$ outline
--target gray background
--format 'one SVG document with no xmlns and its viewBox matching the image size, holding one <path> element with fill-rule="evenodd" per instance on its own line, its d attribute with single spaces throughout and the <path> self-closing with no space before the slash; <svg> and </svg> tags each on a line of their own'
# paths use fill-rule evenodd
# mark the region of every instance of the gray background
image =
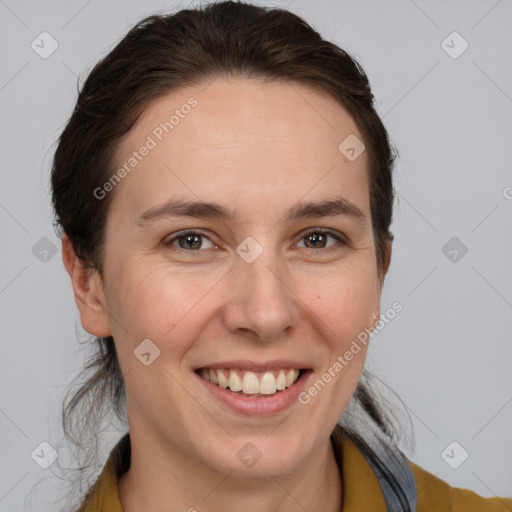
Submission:
<svg viewBox="0 0 512 512">
<path fill-rule="evenodd" d="M 404 0 L 388 1 L 293 1 L 255 2 L 263 5 L 284 6 L 307 19 L 316 29 L 356 57 L 367 71 L 376 97 L 378 109 L 400 153 L 395 174 L 399 199 L 393 226 L 395 237 L 393 258 L 383 294 L 382 311 L 398 300 L 405 309 L 374 338 L 367 363 L 403 399 L 413 422 L 417 446 L 408 452 L 409 458 L 452 485 L 473 489 L 484 496 L 512 495 L 512 343 L 512 235 L 512 174 L 509 169 L 512 159 L 512 69 L 510 65 L 512 4 L 511 0 L 449 1 Z M 1 344 L 0 365 L 0 511 L 13 512 L 30 509 L 26 497 L 40 479 L 59 487 L 51 469 L 41 469 L 30 456 L 43 440 L 58 448 L 61 441 L 59 414 L 63 391 L 84 362 L 75 331 L 84 339 L 69 280 L 60 259 L 60 243 L 53 230 L 48 190 L 48 171 L 55 143 L 75 103 L 77 81 L 139 18 L 159 10 L 175 10 L 190 4 L 159 1 L 26 1 L 0 0 L 0 51 L 1 155 L 0 222 L 2 239 L 0 288 Z M 59 46 L 51 56 L 43 60 L 30 46 L 43 30 L 51 34 Z M 440 455 L 454 440 L 469 453 L 468 459 L 455 470 Z M 470 46 L 457 59 L 447 54 L 461 51 L 463 40 L 446 37 L 456 30 Z M 56 510 L 43 504 L 43 494 L 34 497 L 34 510 Z M 452 464 L 461 459 L 461 448 L 449 452 Z M 453 247 L 442 248 L 454 236 L 457 260 L 453 262 Z M 462 243 L 469 251 L 462 256 Z"/>
</svg>

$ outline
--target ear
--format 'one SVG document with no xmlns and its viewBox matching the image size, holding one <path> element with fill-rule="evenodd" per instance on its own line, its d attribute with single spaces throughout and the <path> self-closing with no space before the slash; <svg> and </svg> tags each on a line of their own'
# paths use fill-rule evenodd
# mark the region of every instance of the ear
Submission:
<svg viewBox="0 0 512 512">
<path fill-rule="evenodd" d="M 391 259 L 393 238 L 392 235 L 390 239 L 386 240 L 384 250 L 384 255 L 382 267 L 378 270 L 378 293 L 377 291 L 378 298 L 375 305 L 373 312 L 373 316 L 371 320 L 373 327 L 380 318 L 380 296 L 384 281 L 390 265 Z"/>
<path fill-rule="evenodd" d="M 101 278 L 96 270 L 85 265 L 81 259 L 77 256 L 67 235 L 63 232 L 62 239 L 62 258 L 67 271 L 71 278 L 76 303 L 80 313 L 82 326 L 86 331 L 95 336 L 102 337 L 106 337 L 111 336 L 110 324 L 109 322 Z"/>
<path fill-rule="evenodd" d="M 384 280 L 385 277 L 388 271 L 390 265 L 392 252 L 393 237 L 392 235 L 390 239 L 386 240 L 385 244 L 384 255 L 384 259 L 383 266 L 380 273 L 381 283 L 381 287 L 382 287 Z"/>
</svg>

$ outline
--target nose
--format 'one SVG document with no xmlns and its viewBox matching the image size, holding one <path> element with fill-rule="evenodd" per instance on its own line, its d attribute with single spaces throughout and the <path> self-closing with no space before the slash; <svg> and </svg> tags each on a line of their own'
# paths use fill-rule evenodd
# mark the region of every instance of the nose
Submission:
<svg viewBox="0 0 512 512">
<path fill-rule="evenodd" d="M 229 275 L 227 285 L 229 289 L 228 296 L 224 311 L 224 320 L 227 330 L 232 333 L 250 335 L 255 339 L 265 342 L 272 342 L 287 334 L 293 327 L 297 326 L 300 319 L 299 307 L 300 301 L 294 292 L 292 278 L 285 262 L 270 250 L 264 250 L 257 259 L 250 263 L 241 258 L 237 258 Z"/>
</svg>

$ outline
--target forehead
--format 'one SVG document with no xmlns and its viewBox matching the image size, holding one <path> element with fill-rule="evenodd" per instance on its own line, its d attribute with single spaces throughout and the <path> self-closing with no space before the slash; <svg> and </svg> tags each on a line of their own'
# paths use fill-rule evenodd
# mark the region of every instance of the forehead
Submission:
<svg viewBox="0 0 512 512">
<path fill-rule="evenodd" d="M 131 160 L 134 165 L 117 186 L 115 200 L 128 216 L 176 196 L 219 201 L 224 197 L 226 204 L 236 205 L 239 211 L 255 203 L 275 210 L 278 204 L 294 203 L 302 198 L 313 200 L 334 193 L 348 196 L 363 209 L 368 208 L 367 156 L 365 151 L 355 161 L 350 161 L 338 147 L 348 136 L 362 138 L 354 120 L 344 107 L 329 94 L 295 82 L 276 81 L 263 83 L 252 80 L 226 80 L 218 79 L 206 84 L 175 90 L 153 102 L 147 107 L 135 125 L 119 145 L 116 156 L 116 169 L 125 166 Z"/>
</svg>

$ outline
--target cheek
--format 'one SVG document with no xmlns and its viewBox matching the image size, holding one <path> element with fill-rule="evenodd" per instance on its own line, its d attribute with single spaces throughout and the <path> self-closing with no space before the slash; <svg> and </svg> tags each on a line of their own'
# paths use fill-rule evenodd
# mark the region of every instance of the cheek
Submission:
<svg viewBox="0 0 512 512">
<path fill-rule="evenodd" d="M 192 339 L 201 331 L 200 315 L 205 313 L 201 307 L 202 298 L 212 289 L 219 277 L 215 275 L 189 275 L 186 270 L 173 268 L 168 265 L 138 265 L 136 261 L 119 266 L 111 281 L 115 284 L 107 296 L 107 303 L 120 327 L 116 329 L 118 341 L 122 341 L 124 346 L 130 345 L 131 350 L 144 339 L 148 338 L 155 342 L 161 349 L 175 353 L 186 348 L 187 340 Z M 185 325 L 188 330 L 187 337 L 182 336 Z"/>
<path fill-rule="evenodd" d="M 339 345 L 348 342 L 354 338 L 370 324 L 375 306 L 379 299 L 378 293 L 376 273 L 364 266 L 351 265 L 332 271 L 327 275 L 313 277 L 305 280 L 301 287 L 300 296 L 309 309 L 322 322 L 316 322 L 324 325 L 326 338 Z"/>
<path fill-rule="evenodd" d="M 314 328 L 320 340 L 315 350 L 321 355 L 322 365 L 298 401 L 314 411 L 314 416 L 321 418 L 324 423 L 337 422 L 345 409 L 359 382 L 366 358 L 368 347 L 368 331 L 377 297 L 376 276 L 370 264 L 355 264 L 345 265 L 336 272 L 315 281 L 314 293 L 310 291 L 309 296 L 304 292 L 305 302 L 311 310 L 311 322 L 315 321 Z M 364 343 L 360 337 L 361 333 L 367 336 Z M 319 283 L 324 290 L 320 291 Z"/>
</svg>

